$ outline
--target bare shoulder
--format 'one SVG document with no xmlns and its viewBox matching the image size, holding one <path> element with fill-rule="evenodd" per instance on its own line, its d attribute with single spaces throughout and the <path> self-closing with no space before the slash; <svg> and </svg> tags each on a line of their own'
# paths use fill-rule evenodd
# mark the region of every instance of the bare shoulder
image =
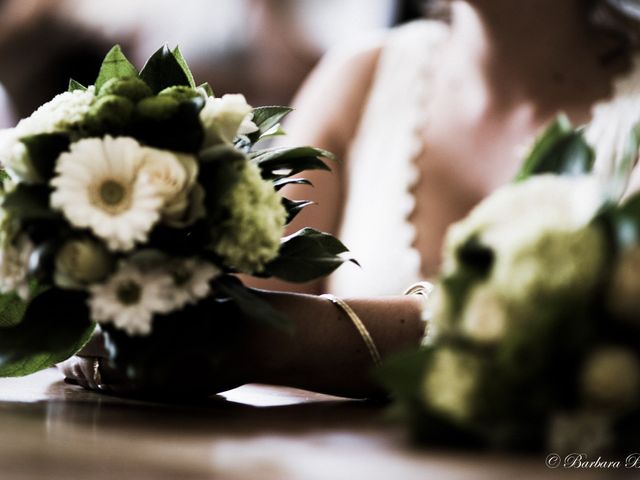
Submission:
<svg viewBox="0 0 640 480">
<path fill-rule="evenodd" d="M 355 132 L 356 125 L 370 88 L 384 42 L 384 34 L 334 48 L 325 55 L 307 79 L 294 100 L 295 111 L 290 118 L 289 127 L 290 139 L 296 143 L 314 143 L 338 152 L 344 147 Z"/>
</svg>

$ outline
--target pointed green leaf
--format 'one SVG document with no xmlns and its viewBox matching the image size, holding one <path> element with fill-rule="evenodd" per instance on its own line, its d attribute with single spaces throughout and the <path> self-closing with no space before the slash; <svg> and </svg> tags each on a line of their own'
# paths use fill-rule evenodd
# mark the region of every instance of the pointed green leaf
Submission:
<svg viewBox="0 0 640 480">
<path fill-rule="evenodd" d="M 433 351 L 422 347 L 421 349 L 408 351 L 395 354 L 388 358 L 378 367 L 374 371 L 374 377 L 390 391 L 403 398 L 409 398 L 417 394 L 422 382 L 428 363 Z"/>
<path fill-rule="evenodd" d="M 564 175 L 573 175 L 589 173 L 592 169 L 595 156 L 593 150 L 585 141 L 582 133 L 573 129 L 568 119 L 564 116 L 559 116 L 542 134 L 536 141 L 514 181 L 523 181 L 531 176 L 546 173 L 552 173 Z"/>
<path fill-rule="evenodd" d="M 87 87 L 84 86 L 75 80 L 70 78 L 69 82 L 68 91 L 72 92 L 76 90 L 86 91 Z"/>
<path fill-rule="evenodd" d="M 291 320 L 276 310 L 269 304 L 254 294 L 247 288 L 235 277 L 227 275 L 215 279 L 215 287 L 216 291 L 228 296 L 236 305 L 244 315 L 251 319 L 289 332 L 293 326 Z"/>
<path fill-rule="evenodd" d="M 86 294 L 75 291 L 56 289 L 50 289 L 32 299 L 27 306 L 23 320 L 15 326 L 0 329 L 0 376 L 23 376 L 49 367 L 72 356 L 84 345 L 91 335 L 95 327 L 89 318 L 89 313 L 86 303 Z"/>
<path fill-rule="evenodd" d="M 176 46 L 172 53 L 178 63 L 181 67 L 189 82 L 189 87 L 196 88 L 195 80 L 191 71 L 178 46 Z"/>
<path fill-rule="evenodd" d="M 274 181 L 273 184 L 276 191 L 278 191 L 288 185 L 304 185 L 313 186 L 312 182 L 307 179 L 301 178 L 282 178 Z"/>
<path fill-rule="evenodd" d="M 596 220 L 604 222 L 606 231 L 611 232 L 613 236 L 616 247 L 623 249 L 636 247 L 640 242 L 640 193 L 636 193 L 626 200 L 621 206 L 611 205 L 611 208 L 605 208 Z"/>
<path fill-rule="evenodd" d="M 623 195 L 627 189 L 632 172 L 638 161 L 638 157 L 640 146 L 640 122 L 632 128 L 629 134 L 626 146 L 623 154 L 619 161 L 614 161 L 615 169 L 609 181 L 608 189 L 610 198 L 614 201 L 618 201 Z"/>
<path fill-rule="evenodd" d="M 281 106 L 264 106 L 253 109 L 253 121 L 259 130 L 248 135 L 249 138 L 252 143 L 258 142 L 257 141 L 280 123 L 284 117 L 290 113 L 293 109 L 289 107 Z"/>
<path fill-rule="evenodd" d="M 261 169 L 263 177 L 267 179 L 276 179 L 289 177 L 306 170 L 322 170 L 329 171 L 331 170 L 325 162 L 321 158 L 335 159 L 334 155 L 328 151 L 312 147 L 304 146 L 303 147 L 285 148 L 277 148 L 258 151 L 251 154 L 252 161 Z"/>
<path fill-rule="evenodd" d="M 191 81 L 176 58 L 166 44 L 150 57 L 140 73 L 140 77 L 147 83 L 154 93 L 158 93 L 164 89 L 169 87 L 182 85 L 185 86 L 191 86 Z"/>
<path fill-rule="evenodd" d="M 349 251 L 340 241 L 331 235 L 309 228 L 305 228 L 283 239 L 278 257 L 267 265 L 265 274 L 277 277 L 287 281 L 301 283 L 311 281 L 329 274 L 345 262 L 349 261 L 358 264 L 354 259 L 344 255 Z"/>
<path fill-rule="evenodd" d="M 62 153 L 68 150 L 70 143 L 69 137 L 61 133 L 46 133 L 23 137 L 19 140 L 26 146 L 30 161 L 38 176 L 42 181 L 47 182 L 53 177 L 55 165 L 58 158 Z"/>
<path fill-rule="evenodd" d="M 305 200 L 291 200 L 283 197 L 282 200 L 288 215 L 287 217 L 286 224 L 290 224 L 297 215 L 306 207 L 310 205 L 314 205 L 316 202 Z"/>
<path fill-rule="evenodd" d="M 271 138 L 279 136 L 283 136 L 286 135 L 286 131 L 283 129 L 278 125 L 276 125 L 269 130 L 264 133 L 259 137 L 258 141 L 262 141 Z"/>
<path fill-rule="evenodd" d="M 99 93 L 102 86 L 108 81 L 115 78 L 137 77 L 138 73 L 136 69 L 129 61 L 123 53 L 119 45 L 115 45 L 108 53 L 103 61 L 97 78 L 95 83 L 96 93 Z"/>
<path fill-rule="evenodd" d="M 12 217 L 23 221 L 44 220 L 56 219 L 60 216 L 57 212 L 50 208 L 50 204 L 49 200 L 51 191 L 49 187 L 45 185 L 28 185 L 21 183 L 16 186 L 11 192 L 7 193 L 2 202 L 2 206 Z"/>
<path fill-rule="evenodd" d="M 210 97 L 215 97 L 214 92 L 212 88 L 209 84 L 210 83 L 206 82 L 198 86 L 198 89 L 203 89 L 207 96 Z"/>
<path fill-rule="evenodd" d="M 27 303 L 14 293 L 0 294 L 0 328 L 10 327 L 18 324 L 22 319 L 26 310 Z"/>
</svg>

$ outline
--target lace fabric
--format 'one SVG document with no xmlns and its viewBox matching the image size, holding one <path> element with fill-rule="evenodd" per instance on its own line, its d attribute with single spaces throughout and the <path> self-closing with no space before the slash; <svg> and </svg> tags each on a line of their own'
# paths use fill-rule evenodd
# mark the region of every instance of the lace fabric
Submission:
<svg viewBox="0 0 640 480">
<path fill-rule="evenodd" d="M 339 296 L 376 296 L 400 294 L 407 286 L 420 280 L 421 259 L 419 252 L 413 247 L 416 231 L 409 218 L 416 202 L 411 190 L 420 178 L 414 159 L 422 149 L 420 130 L 423 120 L 425 99 L 429 90 L 431 68 L 438 46 L 446 37 L 449 28 L 440 22 L 430 21 L 416 21 L 391 31 L 381 53 L 376 73 L 356 136 L 349 153 L 346 206 L 340 236 L 363 267 L 346 266 L 338 270 L 330 280 L 330 291 Z"/>
</svg>

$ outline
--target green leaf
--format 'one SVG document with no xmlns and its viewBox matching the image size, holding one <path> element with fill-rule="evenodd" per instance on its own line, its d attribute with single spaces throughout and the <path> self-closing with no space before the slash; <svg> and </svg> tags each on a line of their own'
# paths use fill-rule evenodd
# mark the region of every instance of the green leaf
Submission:
<svg viewBox="0 0 640 480">
<path fill-rule="evenodd" d="M 236 305 L 244 315 L 251 319 L 276 328 L 287 331 L 291 331 L 293 325 L 291 320 L 276 310 L 269 304 L 254 294 L 247 288 L 235 277 L 227 275 L 215 279 L 214 289 L 219 292 L 229 297 Z"/>
<path fill-rule="evenodd" d="M 267 275 L 278 277 L 286 281 L 304 283 L 328 275 L 344 263 L 348 261 L 358 264 L 354 259 L 344 255 L 348 250 L 340 241 L 331 235 L 309 228 L 305 228 L 283 239 L 278 257 L 267 265 L 265 271 Z"/>
<path fill-rule="evenodd" d="M 70 143 L 69 137 L 61 133 L 47 133 L 23 137 L 20 140 L 25 146 L 28 152 L 30 160 L 40 179 L 47 183 L 53 176 L 56 162 L 60 154 L 68 150 Z"/>
<path fill-rule="evenodd" d="M 249 134 L 248 137 L 252 143 L 256 142 L 280 123 L 283 118 L 290 113 L 294 109 L 284 106 L 264 106 L 253 109 L 253 121 L 258 128 L 258 131 Z"/>
<path fill-rule="evenodd" d="M 518 182 L 526 179 L 531 176 L 546 173 L 552 173 L 564 175 L 572 175 L 588 173 L 592 170 L 594 159 L 594 152 L 584 139 L 582 132 L 574 131 L 569 121 L 565 116 L 559 116 L 542 134 L 536 141 L 514 181 Z"/>
<path fill-rule="evenodd" d="M 14 293 L 0 294 L 0 328 L 10 327 L 18 324 L 22 319 L 26 310 L 27 303 Z"/>
<path fill-rule="evenodd" d="M 207 96 L 211 97 L 215 97 L 214 92 L 212 88 L 209 84 L 210 83 L 206 82 L 198 86 L 199 89 L 203 89 L 207 95 Z"/>
<path fill-rule="evenodd" d="M 69 82 L 68 91 L 71 92 L 78 90 L 85 91 L 88 89 L 84 86 L 75 80 L 70 78 Z"/>
<path fill-rule="evenodd" d="M 288 185 L 306 185 L 313 186 L 312 182 L 307 179 L 301 178 L 282 178 L 274 181 L 273 184 L 276 191 L 280 190 L 284 187 Z"/>
<path fill-rule="evenodd" d="M 306 207 L 310 205 L 314 205 L 315 202 L 307 200 L 291 200 L 283 197 L 282 201 L 288 215 L 287 217 L 286 224 L 291 223 L 296 216 Z"/>
<path fill-rule="evenodd" d="M 180 63 L 176 58 L 166 44 L 150 57 L 140 73 L 140 77 L 146 82 L 155 94 L 168 87 L 181 85 L 186 86 L 191 86 L 191 81 Z"/>
<path fill-rule="evenodd" d="M 634 247 L 640 243 L 640 193 L 636 193 L 624 202 L 620 207 L 612 206 L 609 208 L 605 208 L 597 218 L 596 221 L 603 221 L 605 226 L 606 230 L 612 233 L 617 248 L 624 249 Z"/>
<path fill-rule="evenodd" d="M 615 168 L 614 172 L 609 180 L 608 191 L 610 199 L 617 201 L 621 198 L 627 189 L 632 172 L 638 161 L 638 155 L 640 147 L 640 122 L 632 128 L 629 134 L 625 150 L 620 161 L 614 162 Z"/>
<path fill-rule="evenodd" d="M 0 377 L 27 375 L 51 366 L 72 356 L 84 345 L 91 335 L 95 326 L 89 319 L 89 313 L 86 303 L 86 294 L 79 292 L 53 288 L 35 297 L 27 306 L 23 321 L 12 327 L 0 329 Z"/>
<path fill-rule="evenodd" d="M 52 209 L 49 206 L 50 188 L 44 185 L 33 185 L 19 184 L 3 198 L 2 205 L 11 216 L 17 219 L 24 221 L 56 219 L 60 216 Z"/>
<path fill-rule="evenodd" d="M 115 78 L 137 77 L 138 73 L 136 69 L 129 61 L 123 53 L 121 48 L 119 45 L 115 45 L 107 54 L 104 59 L 95 83 L 96 93 L 99 93 L 102 86 L 108 81 Z"/>
<path fill-rule="evenodd" d="M 321 158 L 334 159 L 334 155 L 328 151 L 308 146 L 301 147 L 267 149 L 262 151 L 252 152 L 251 158 L 254 163 L 260 167 L 264 179 L 276 179 L 289 177 L 306 170 L 322 170 L 329 171 L 331 170 Z"/>
<path fill-rule="evenodd" d="M 181 67 L 183 71 L 189 82 L 189 87 L 196 88 L 195 80 L 191 71 L 178 46 L 176 46 L 172 53 L 178 63 Z"/>
<path fill-rule="evenodd" d="M 408 351 L 395 354 L 389 357 L 378 367 L 374 371 L 374 378 L 376 379 L 391 392 L 403 398 L 410 398 L 417 394 L 422 382 L 431 351 L 425 348 Z"/>
</svg>

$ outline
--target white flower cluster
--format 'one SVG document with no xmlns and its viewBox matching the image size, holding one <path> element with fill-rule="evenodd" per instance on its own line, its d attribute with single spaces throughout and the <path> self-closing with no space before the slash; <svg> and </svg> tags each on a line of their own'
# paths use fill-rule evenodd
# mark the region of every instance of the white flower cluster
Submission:
<svg viewBox="0 0 640 480">
<path fill-rule="evenodd" d="M 109 79 L 98 91 L 94 86 L 58 95 L 12 129 L 0 131 L 0 163 L 9 176 L 0 187 L 0 195 L 9 195 L 20 183 L 27 188 L 50 186 L 49 206 L 72 227 L 55 246 L 45 266 L 33 265 L 36 246 L 22 230 L 21 218 L 12 219 L 8 210 L 0 209 L 0 292 L 15 291 L 27 298 L 29 273 L 33 268 L 54 269 L 43 273 L 59 288 L 88 290 L 92 318 L 100 323 L 110 322 L 132 335 L 149 334 L 154 316 L 175 311 L 210 295 L 210 282 L 221 272 L 217 267 L 193 253 L 191 258 L 176 260 L 166 253 L 155 267 L 141 266 L 133 260 L 142 251 L 161 252 L 165 245 L 160 238 L 155 246 L 147 246 L 154 229 L 176 231 L 188 228 L 206 216 L 207 185 L 198 182 L 200 171 L 198 155 L 203 150 L 219 144 L 232 145 L 236 137 L 256 132 L 258 128 L 253 122 L 253 110 L 243 95 L 207 96 L 203 89 L 184 86 L 169 87 L 155 94 L 142 79 L 131 77 Z M 229 191 L 229 201 L 216 207 L 229 212 L 208 241 L 205 233 L 201 249 L 216 252 L 222 266 L 257 272 L 277 254 L 287 213 L 271 182 L 262 179 L 259 169 L 246 159 L 236 183 Z M 68 149 L 57 156 L 50 175 L 32 161 L 24 139 L 31 136 L 60 133 L 70 141 Z M 181 132 L 176 115 L 183 101 L 193 107 L 198 96 L 206 97 L 203 108 L 191 114 L 203 127 L 204 139 L 194 141 L 192 132 Z M 154 138 L 154 130 L 168 129 L 157 137 L 171 137 L 173 128 L 176 138 Z"/>
<path fill-rule="evenodd" d="M 129 251 L 138 243 L 145 242 L 151 229 L 164 214 L 180 217 L 187 207 L 187 197 L 195 182 L 198 168 L 196 159 L 191 156 L 145 147 L 132 138 L 124 137 L 113 138 L 108 136 L 104 138 L 88 138 L 72 144 L 70 151 L 61 155 L 56 166 L 57 175 L 51 182 L 54 189 L 51 199 L 52 206 L 62 211 L 73 226 L 89 229 L 115 251 Z"/>
<path fill-rule="evenodd" d="M 90 287 L 91 296 L 89 301 L 92 317 L 100 323 L 111 323 L 131 335 L 146 335 L 151 332 L 154 315 L 173 312 L 206 297 L 210 292 L 210 281 L 219 274 L 219 270 L 211 264 L 191 259 L 179 261 L 170 261 L 164 266 L 150 269 L 139 266 L 132 262 L 123 262 L 116 271 L 106 282 Z"/>
<path fill-rule="evenodd" d="M 539 175 L 520 183 L 508 185 L 500 189 L 475 208 L 466 219 L 451 227 L 446 238 L 443 274 L 437 305 L 434 310 L 436 337 L 455 336 L 479 346 L 503 347 L 511 341 L 510 334 L 531 330 L 542 319 L 556 314 L 571 301 L 590 297 L 606 269 L 606 241 L 604 231 L 592 222 L 604 202 L 604 193 L 599 182 L 594 177 L 564 177 L 553 175 Z M 439 412 L 458 422 L 463 422 L 471 416 L 478 399 L 473 396 L 485 381 L 481 361 L 483 357 L 465 349 L 456 350 L 434 338 L 430 342 L 437 348 L 424 376 L 422 394 L 424 403 L 430 410 Z M 604 353 L 585 366 L 584 387 L 592 399 L 610 394 L 618 398 L 626 398 L 639 387 L 637 365 L 627 356 Z M 613 373 L 616 369 L 630 376 L 621 386 Z M 466 257 L 465 247 L 472 250 Z"/>
<path fill-rule="evenodd" d="M 38 180 L 25 147 L 19 140 L 23 137 L 45 133 L 68 132 L 74 132 L 85 118 L 94 99 L 94 88 L 90 87 L 85 91 L 78 90 L 71 92 L 65 92 L 56 96 L 49 102 L 43 105 L 29 117 L 21 120 L 15 128 L 0 131 L 0 162 L 7 172 L 16 181 L 33 181 Z"/>
<path fill-rule="evenodd" d="M 256 131 L 257 127 L 253 122 L 252 108 L 246 101 L 245 97 L 240 94 L 227 94 L 220 97 L 208 97 L 205 105 L 200 113 L 200 117 L 205 129 L 205 146 L 216 144 L 222 142 L 231 143 L 237 135 L 245 135 Z"/>
<path fill-rule="evenodd" d="M 521 183 L 508 185 L 500 189 L 474 209 L 466 219 L 450 228 L 446 240 L 443 272 L 444 276 L 461 275 L 470 269 L 461 255 L 461 250 L 471 239 L 489 251 L 491 256 L 486 276 L 470 286 L 461 314 L 463 330 L 474 340 L 493 342 L 500 340 L 509 327 L 509 318 L 523 322 L 535 319 L 547 299 L 555 299 L 555 304 L 568 297 L 579 297 L 590 291 L 601 276 L 604 263 L 605 238 L 601 230 L 590 223 L 603 203 L 603 192 L 600 183 L 593 177 L 564 177 L 552 175 L 541 175 Z M 444 291 L 445 302 L 449 303 L 446 297 L 449 292 Z M 457 312 L 448 312 L 453 318 Z"/>
</svg>

